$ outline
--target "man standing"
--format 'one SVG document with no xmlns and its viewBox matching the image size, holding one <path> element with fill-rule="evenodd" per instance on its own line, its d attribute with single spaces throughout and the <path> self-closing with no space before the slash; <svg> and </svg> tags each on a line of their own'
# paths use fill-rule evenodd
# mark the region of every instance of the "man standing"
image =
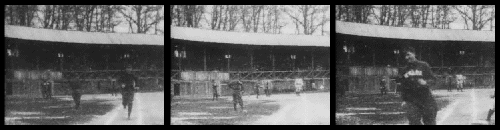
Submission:
<svg viewBox="0 0 500 130">
<path fill-rule="evenodd" d="M 238 80 L 237 82 L 233 83 L 230 84 L 229 87 L 230 88 L 233 90 L 233 98 L 234 110 L 237 111 L 237 105 L 239 102 L 242 112 L 244 108 L 243 105 L 242 95 L 244 91 L 244 90 L 242 82 Z"/>
<path fill-rule="evenodd" d="M 383 95 L 387 94 L 386 83 L 386 78 L 385 80 L 384 76 L 380 82 L 380 87 L 381 95 Z"/>
<path fill-rule="evenodd" d="M 116 84 L 116 79 L 112 78 L 114 79 L 111 79 L 111 95 L 113 96 L 117 96 L 117 93 L 119 90 Z"/>
<path fill-rule="evenodd" d="M 300 96 L 300 93 L 302 89 L 303 84 L 303 80 L 298 78 L 296 79 L 295 80 L 295 92 L 297 96 Z"/>
<path fill-rule="evenodd" d="M 72 94 L 73 99 L 75 103 L 75 109 L 77 109 L 78 110 L 80 106 L 81 92 L 81 85 L 82 83 L 76 78 L 72 78 L 74 79 L 70 80 L 70 83 L 69 83 Z"/>
<path fill-rule="evenodd" d="M 463 92 L 463 86 L 465 78 L 463 75 L 459 74 L 457 74 L 456 77 L 457 87 L 457 91 L 459 91 Z"/>
<path fill-rule="evenodd" d="M 44 80 L 41 86 L 42 96 L 45 99 L 50 99 L 51 97 L 51 88 L 52 84 L 50 80 L 49 79 L 45 79 L 47 80 Z"/>
<path fill-rule="evenodd" d="M 215 80 L 212 80 L 213 94 L 213 101 L 216 100 L 218 100 L 219 95 L 217 90 L 219 85 Z"/>
<path fill-rule="evenodd" d="M 131 68 L 128 67 L 125 72 L 126 73 L 123 73 L 119 80 L 119 84 L 120 82 L 122 89 L 122 103 L 124 107 L 125 110 L 128 105 L 128 119 L 130 119 L 130 115 L 132 110 L 133 101 L 134 99 L 135 89 L 139 89 L 136 86 L 138 80 L 135 76 L 131 74 Z"/>
<path fill-rule="evenodd" d="M 262 82 L 258 81 L 257 82 L 255 86 L 255 90 L 254 88 L 256 95 L 257 100 L 258 99 L 259 93 L 259 91 L 261 87 L 260 83 Z"/>
<path fill-rule="evenodd" d="M 452 79 L 453 77 L 449 74 L 447 72 L 445 82 L 446 87 L 447 85 L 448 91 L 449 92 L 453 91 L 452 90 L 452 85 L 453 87 L 452 83 Z"/>
<path fill-rule="evenodd" d="M 402 106 L 406 109 L 406 114 L 410 125 L 422 125 L 422 121 L 424 125 L 436 125 L 437 105 L 435 100 L 432 95 L 431 91 L 429 87 L 431 82 L 436 79 L 433 74 L 427 62 L 417 60 L 415 56 L 415 50 L 410 47 L 404 49 L 405 58 L 407 61 L 407 66 L 400 71 L 401 73 L 401 96 L 403 100 Z"/>
<path fill-rule="evenodd" d="M 265 89 L 266 97 L 270 97 L 271 93 L 270 87 L 271 89 L 269 81 L 265 81 L 266 85 L 265 84 Z"/>
<path fill-rule="evenodd" d="M 495 110 L 495 102 L 493 102 L 493 108 L 489 110 L 487 117 L 487 119 L 485 120 L 490 121 L 491 120 L 491 116 L 494 114 Z M 495 98 L 495 94 L 494 93 L 491 97 L 491 98 Z"/>
</svg>

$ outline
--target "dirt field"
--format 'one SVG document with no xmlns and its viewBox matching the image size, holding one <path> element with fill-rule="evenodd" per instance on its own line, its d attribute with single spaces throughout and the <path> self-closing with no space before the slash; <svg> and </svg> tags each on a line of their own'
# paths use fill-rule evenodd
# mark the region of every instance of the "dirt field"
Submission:
<svg viewBox="0 0 500 130">
<path fill-rule="evenodd" d="M 337 96 L 336 101 L 336 125 L 403 125 L 408 124 L 404 110 L 400 107 L 401 103 L 400 97 L 393 93 L 387 95 L 381 96 L 377 94 L 352 94 L 342 98 Z M 489 98 L 489 95 L 493 94 L 494 89 L 467 89 L 462 92 L 458 92 L 454 91 L 450 92 L 446 90 L 434 90 L 433 94 L 437 101 L 439 109 L 437 117 L 437 125 L 464 125 L 477 124 L 475 125 L 491 124 L 495 124 L 495 116 L 493 116 L 491 122 L 483 121 L 486 117 L 488 109 L 491 108 L 494 99 Z"/>
<path fill-rule="evenodd" d="M 164 125 L 164 96 L 163 92 L 156 92 L 152 93 L 136 93 L 133 110 L 130 121 L 126 119 L 126 111 L 121 104 L 121 95 L 116 96 L 112 96 L 109 94 L 84 94 L 82 97 L 81 106 L 80 110 L 73 110 L 74 103 L 70 96 L 56 96 L 51 100 L 14 96 L 7 97 L 6 102 L 6 111 L 5 124 L 10 125 L 70 125 L 74 124 L 83 125 Z"/>
<path fill-rule="evenodd" d="M 243 96 L 245 111 L 244 112 L 240 111 L 235 112 L 233 109 L 232 98 L 228 96 L 222 97 L 222 100 L 216 101 L 212 101 L 210 97 L 199 97 L 195 98 L 187 97 L 175 97 L 171 112 L 172 125 L 205 125 L 209 124 L 218 125 L 254 125 L 269 124 L 274 125 L 289 124 L 321 124 L 326 125 L 330 123 L 329 112 L 330 112 L 329 105 L 330 100 L 329 96 L 329 92 L 320 92 L 318 93 L 302 93 L 301 96 L 297 96 L 291 93 L 285 94 L 275 94 L 268 97 L 260 95 L 258 100 L 255 95 L 247 95 Z"/>
</svg>

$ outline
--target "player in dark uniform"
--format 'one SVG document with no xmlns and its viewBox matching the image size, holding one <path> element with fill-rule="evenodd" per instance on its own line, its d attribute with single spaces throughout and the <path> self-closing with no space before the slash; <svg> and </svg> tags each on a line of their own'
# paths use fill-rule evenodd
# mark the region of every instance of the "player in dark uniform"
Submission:
<svg viewBox="0 0 500 130">
<path fill-rule="evenodd" d="M 122 74 L 118 82 L 121 84 L 121 85 L 122 103 L 125 109 L 128 107 L 128 119 L 130 119 L 130 115 L 132 110 L 133 101 L 134 99 L 135 89 L 139 89 L 136 86 L 136 85 L 138 81 L 137 77 L 131 74 L 131 68 L 127 68 L 125 72 L 125 73 Z"/>
<path fill-rule="evenodd" d="M 237 81 L 237 82 L 232 83 L 228 86 L 233 90 L 233 98 L 234 110 L 237 111 L 237 104 L 239 103 L 242 110 L 242 112 L 244 108 L 243 105 L 242 95 L 244 91 L 243 85 L 241 81 Z"/>
<path fill-rule="evenodd" d="M 44 80 L 41 86 L 42 96 L 45 99 L 50 99 L 52 95 L 51 94 L 51 88 L 52 84 L 49 79 L 45 80 Z"/>
<path fill-rule="evenodd" d="M 258 81 L 255 86 L 255 89 L 254 90 L 256 94 L 256 98 L 258 99 L 259 93 L 261 86 L 261 85 L 260 81 Z"/>
<path fill-rule="evenodd" d="M 117 79 L 111 79 L 111 88 L 110 89 L 112 97 L 113 96 L 117 96 L 118 90 L 119 92 L 119 87 L 117 87 L 116 80 Z"/>
<path fill-rule="evenodd" d="M 381 79 L 380 83 L 380 87 L 381 95 L 383 95 L 387 94 L 386 83 L 385 78 L 384 78 L 382 79 Z"/>
<path fill-rule="evenodd" d="M 495 104 L 493 101 L 493 108 L 488 111 L 487 119 L 485 120 L 490 121 L 491 120 L 491 116 L 494 114 L 495 110 Z M 491 98 L 495 98 L 495 94 L 494 93 L 491 97 Z"/>
<path fill-rule="evenodd" d="M 453 80 L 452 82 L 453 78 L 452 75 L 451 75 L 447 73 L 445 76 L 446 76 L 445 79 L 446 77 L 445 82 L 445 84 L 447 87 L 448 92 L 451 92 L 452 90 L 453 85 L 452 84 Z"/>
<path fill-rule="evenodd" d="M 269 82 L 266 82 L 265 88 L 265 92 L 267 97 L 270 97 L 271 93 L 270 85 Z"/>
<path fill-rule="evenodd" d="M 77 79 L 78 78 L 74 78 L 70 80 L 69 83 L 72 94 L 73 99 L 75 103 L 75 109 L 79 109 L 80 105 L 80 100 L 82 95 L 81 92 L 81 88 L 82 82 Z"/>
<path fill-rule="evenodd" d="M 215 80 L 212 80 L 213 95 L 213 101 L 216 100 L 218 100 L 219 95 L 217 90 L 219 85 Z"/>
<path fill-rule="evenodd" d="M 401 96 L 403 100 L 402 106 L 406 109 L 407 113 L 406 114 L 410 125 L 422 125 L 421 119 L 424 125 L 436 125 L 437 105 L 435 100 L 432 95 L 431 91 L 429 87 L 431 82 L 435 81 L 435 78 L 429 66 L 426 62 L 417 60 L 415 57 L 415 50 L 410 47 L 404 49 L 405 58 L 408 62 L 407 66 L 400 71 L 401 91 Z"/>
</svg>

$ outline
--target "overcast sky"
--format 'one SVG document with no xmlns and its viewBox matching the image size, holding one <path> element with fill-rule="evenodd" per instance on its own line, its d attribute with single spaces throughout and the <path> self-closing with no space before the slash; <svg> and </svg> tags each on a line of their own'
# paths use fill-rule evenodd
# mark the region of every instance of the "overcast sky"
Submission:
<svg viewBox="0 0 500 130">
<path fill-rule="evenodd" d="M 281 30 L 282 34 L 296 34 L 296 28 L 294 23 L 293 22 L 293 21 L 287 14 L 283 13 L 282 14 L 280 21 L 287 23 Z M 203 28 L 209 29 L 209 24 L 207 24 L 211 21 L 206 21 L 211 19 L 211 15 L 210 15 L 212 11 L 212 5 L 209 5 L 205 7 L 205 19 L 203 19 L 200 21 L 202 25 L 202 29 Z M 236 28 L 236 32 L 237 31 L 243 32 L 242 31 L 243 26 L 241 21 L 239 22 Z M 325 31 L 330 32 L 330 21 L 329 21 L 325 24 L 324 29 Z M 321 27 L 318 27 L 313 35 L 321 35 Z M 329 16 L 330 18 L 330 10 L 332 9 L 329 9 L 326 14 L 328 18 Z M 301 29 L 301 34 L 303 34 L 303 32 Z M 318 22 L 314 23 L 317 24 Z"/>
<path fill-rule="evenodd" d="M 117 12 L 116 15 L 120 17 L 121 18 L 117 18 L 115 17 L 116 20 L 121 20 L 122 22 L 114 28 L 116 32 L 121 33 L 131 33 L 131 31 L 129 29 L 129 25 L 127 21 L 122 14 Z M 164 20 L 162 20 L 158 26 L 159 29 L 164 30 Z M 154 34 L 154 25 L 148 32 L 147 34 Z M 37 22 L 36 21 L 36 25 L 39 27 L 42 27 L 42 25 L 41 21 Z M 42 12 L 38 12 L 38 14 L 42 19 L 44 15 L 43 16 Z M 39 6 L 39 10 L 40 8 L 41 10 L 45 9 L 45 6 Z M 164 6 L 160 12 L 160 14 L 164 14 Z M 135 27 L 137 26 L 133 25 L 134 31 L 135 32 L 137 28 Z M 125 11 L 126 13 L 131 12 L 130 8 L 129 10 Z M 152 21 L 148 21 L 149 24 Z M 71 24 L 75 24 L 73 21 Z M 135 15 L 134 18 L 136 18 Z"/>
</svg>

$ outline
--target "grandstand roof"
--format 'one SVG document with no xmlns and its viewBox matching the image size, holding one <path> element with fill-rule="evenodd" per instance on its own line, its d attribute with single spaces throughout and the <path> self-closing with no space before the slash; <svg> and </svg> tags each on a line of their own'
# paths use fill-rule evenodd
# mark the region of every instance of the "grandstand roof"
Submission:
<svg viewBox="0 0 500 130">
<path fill-rule="evenodd" d="M 87 32 L 75 31 L 69 31 L 46 29 L 41 29 L 29 27 L 16 26 L 10 25 L 5 25 L 5 37 L 22 39 L 31 40 L 48 41 L 57 42 L 80 43 L 95 44 L 121 44 L 144 45 L 164 45 L 164 36 L 158 35 L 138 34 L 116 33 Z"/>
<path fill-rule="evenodd" d="M 217 31 L 211 30 L 180 27 L 171 26 L 171 38 L 184 40 L 197 41 L 207 42 L 224 43 L 237 44 L 260 45 L 268 45 L 291 46 L 317 46 L 330 47 L 330 37 L 328 36 L 297 35 L 272 34 L 256 33 L 237 32 L 221 31 Z"/>
<path fill-rule="evenodd" d="M 362 36 L 389 38 L 402 39 L 425 40 L 448 41 L 474 41 L 495 42 L 495 31 L 487 31 L 465 30 L 441 29 L 412 28 L 406 27 L 396 27 L 376 25 L 365 24 L 336 21 L 336 33 L 355 35 Z"/>
</svg>

